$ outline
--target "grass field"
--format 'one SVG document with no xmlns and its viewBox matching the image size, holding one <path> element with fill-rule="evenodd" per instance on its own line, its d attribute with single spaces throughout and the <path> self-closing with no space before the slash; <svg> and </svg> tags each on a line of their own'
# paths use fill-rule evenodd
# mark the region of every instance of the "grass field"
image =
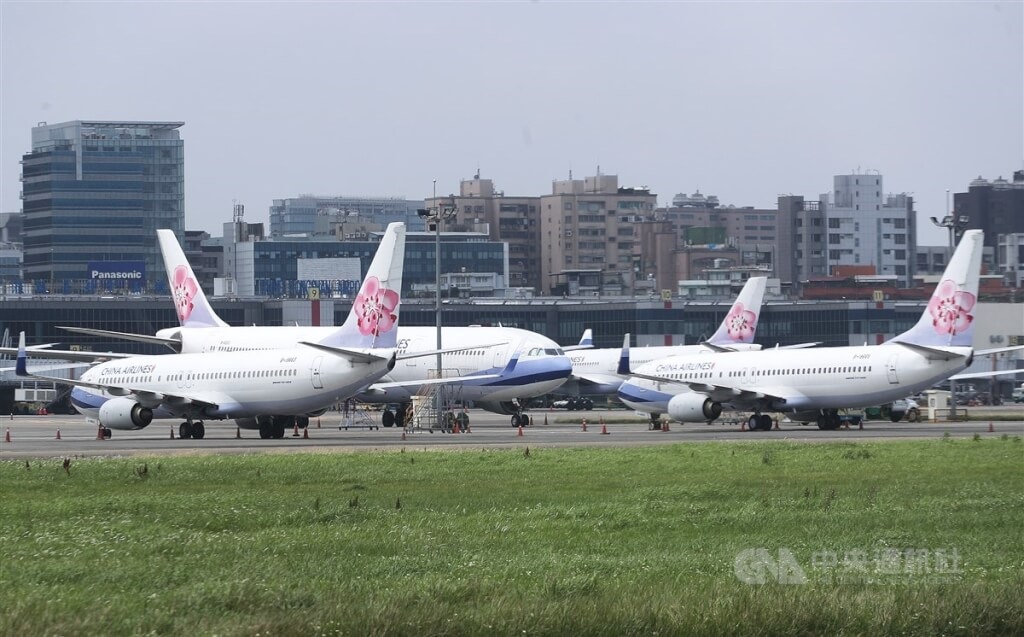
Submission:
<svg viewBox="0 0 1024 637">
<path fill-rule="evenodd" d="M 1019 438 L 1004 438 L 854 444 L 718 443 L 647 448 L 355 453 L 72 460 L 66 471 L 59 461 L 0 462 L 0 635 L 216 634 L 221 635 L 442 635 L 455 634 L 642 635 L 825 634 L 1024 635 L 1024 445 Z"/>
</svg>

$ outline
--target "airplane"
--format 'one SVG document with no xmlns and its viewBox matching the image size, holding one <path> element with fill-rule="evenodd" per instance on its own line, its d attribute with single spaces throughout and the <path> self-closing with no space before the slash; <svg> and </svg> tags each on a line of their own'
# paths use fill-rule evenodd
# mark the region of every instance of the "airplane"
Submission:
<svg viewBox="0 0 1024 637">
<path fill-rule="evenodd" d="M 651 361 L 675 355 L 686 356 L 718 352 L 744 350 L 760 350 L 761 346 L 752 342 L 755 334 L 767 281 L 767 277 L 749 277 L 717 331 L 705 342 L 693 345 L 653 346 L 633 349 L 629 354 L 629 363 L 638 366 Z M 573 367 L 572 375 L 563 385 L 552 392 L 557 395 L 580 397 L 576 402 L 592 406 L 592 397 L 615 396 L 621 384 L 629 378 L 629 365 L 623 366 L 623 352 L 628 350 L 629 334 L 625 334 L 623 348 L 579 349 L 568 354 Z M 580 343 L 591 342 L 588 329 Z"/>
<path fill-rule="evenodd" d="M 726 409 L 750 411 L 749 429 L 771 429 L 772 418 L 763 412 L 784 412 L 794 421 L 815 422 L 821 430 L 835 430 L 841 425 L 839 410 L 882 404 L 916 393 L 953 376 L 970 365 L 975 356 L 1021 348 L 1015 347 L 976 351 L 972 347 L 973 322 L 978 289 L 983 234 L 980 230 L 967 230 L 918 322 L 910 329 L 881 344 L 797 350 L 768 349 L 757 352 L 736 352 L 713 355 L 677 356 L 650 362 L 633 370 L 631 379 L 619 386 L 618 399 L 637 411 L 668 415 L 679 422 L 712 422 Z M 993 375 L 997 372 L 984 372 L 980 375 Z"/>
<path fill-rule="evenodd" d="M 442 384 L 450 397 L 499 414 L 511 415 L 511 426 L 528 425 L 532 419 L 521 411 L 527 399 L 546 394 L 562 384 L 573 369 L 562 348 L 553 340 L 531 331 L 506 327 L 442 327 L 442 341 L 450 347 L 443 350 L 441 380 L 438 375 L 436 358 L 426 358 L 427 353 L 437 354 L 437 332 L 435 327 L 399 326 L 397 335 L 398 363 L 387 375 L 354 398 L 360 402 L 385 405 L 381 424 L 387 427 L 404 424 L 388 405 L 400 404 L 397 414 L 404 414 L 413 397 L 431 391 L 432 386 Z M 178 353 L 204 353 L 288 347 L 297 342 L 320 340 L 334 328 L 317 326 L 230 326 L 216 314 L 206 297 L 173 232 L 161 228 L 157 233 L 180 326 L 160 330 L 153 336 L 77 327 L 61 327 L 71 332 L 164 345 Z M 468 416 L 459 413 L 463 426 L 468 423 Z"/>
<path fill-rule="evenodd" d="M 204 438 L 204 419 L 234 419 L 240 427 L 258 429 L 262 438 L 282 438 L 287 427 L 321 413 L 389 373 L 398 361 L 397 329 L 405 249 L 405 225 L 393 222 L 387 229 L 345 323 L 340 327 L 321 332 L 320 339 L 299 341 L 286 348 L 120 357 L 93 365 L 77 379 L 55 378 L 28 372 L 25 333 L 20 333 L 15 373 L 72 385 L 72 404 L 83 413 L 98 420 L 104 437 L 109 437 L 111 429 L 132 430 L 145 428 L 158 418 L 185 418 L 179 427 L 180 438 Z"/>
</svg>

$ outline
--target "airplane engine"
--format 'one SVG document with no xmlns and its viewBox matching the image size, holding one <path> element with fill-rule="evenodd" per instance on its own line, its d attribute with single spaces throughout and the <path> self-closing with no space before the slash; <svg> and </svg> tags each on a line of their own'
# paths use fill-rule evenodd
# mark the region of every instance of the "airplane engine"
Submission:
<svg viewBox="0 0 1024 637">
<path fill-rule="evenodd" d="M 491 402 L 475 401 L 475 406 L 486 410 L 490 412 L 502 415 L 512 415 L 521 413 L 521 410 L 516 402 L 510 401 Z"/>
<path fill-rule="evenodd" d="M 722 412 L 721 404 L 702 394 L 696 393 L 686 393 L 677 395 L 670 399 L 667 408 L 667 413 L 671 418 L 681 422 L 709 422 L 719 417 Z"/>
<path fill-rule="evenodd" d="M 259 424 L 257 418 L 249 417 L 239 418 L 234 419 L 236 424 L 240 429 L 253 430 L 259 429 Z"/>
<path fill-rule="evenodd" d="M 312 418 L 321 417 L 323 414 L 327 412 L 327 408 L 323 409 L 317 410 L 313 412 L 309 412 L 303 415 Z"/>
<path fill-rule="evenodd" d="M 99 420 L 102 425 L 111 429 L 130 430 L 142 429 L 150 424 L 153 419 L 153 413 L 151 409 L 143 406 L 128 398 L 114 398 L 103 403 L 99 410 Z"/>
</svg>

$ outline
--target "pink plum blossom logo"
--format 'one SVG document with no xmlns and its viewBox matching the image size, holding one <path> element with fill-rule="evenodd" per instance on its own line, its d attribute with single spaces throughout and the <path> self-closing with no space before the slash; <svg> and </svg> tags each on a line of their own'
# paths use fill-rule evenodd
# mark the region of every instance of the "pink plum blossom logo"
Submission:
<svg viewBox="0 0 1024 637">
<path fill-rule="evenodd" d="M 360 334 L 378 336 L 393 329 L 397 321 L 396 309 L 399 303 L 399 294 L 395 291 L 383 288 L 376 277 L 369 277 L 366 281 L 354 304 L 354 308 L 357 318 L 357 324 Z"/>
<path fill-rule="evenodd" d="M 185 321 L 191 314 L 194 308 L 193 300 L 197 294 L 198 286 L 193 278 L 189 275 L 188 270 L 184 265 L 180 265 L 175 268 L 172 279 L 172 288 L 171 292 L 173 301 L 180 321 Z"/>
<path fill-rule="evenodd" d="M 968 312 L 974 307 L 976 300 L 975 295 L 958 289 L 957 285 L 951 280 L 947 279 L 939 284 L 928 305 L 927 309 L 932 318 L 933 327 L 937 333 L 953 335 L 961 333 L 970 326 L 974 317 Z"/>
<path fill-rule="evenodd" d="M 743 342 L 747 342 L 752 340 L 756 327 L 757 315 L 752 311 L 746 309 L 742 303 L 736 302 L 732 307 L 725 319 L 725 323 L 728 335 L 733 340 Z"/>
</svg>

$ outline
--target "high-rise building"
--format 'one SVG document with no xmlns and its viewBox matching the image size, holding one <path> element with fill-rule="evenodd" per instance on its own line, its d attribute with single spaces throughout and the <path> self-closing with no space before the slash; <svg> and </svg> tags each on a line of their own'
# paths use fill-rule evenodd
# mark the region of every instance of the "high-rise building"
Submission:
<svg viewBox="0 0 1024 637">
<path fill-rule="evenodd" d="M 785 284 L 789 284 L 792 289 L 799 289 L 801 282 L 829 275 L 826 260 L 827 253 L 825 212 L 827 207 L 821 200 L 807 200 L 801 195 L 783 195 L 778 197 L 778 215 L 776 276 Z"/>
<path fill-rule="evenodd" d="M 24 279 L 32 281 L 48 280 L 51 286 L 74 280 L 93 280 L 139 288 L 166 282 L 155 230 L 169 227 L 180 236 L 184 229 L 184 146 L 178 130 L 184 122 L 104 121 L 78 121 L 50 125 L 42 123 L 32 129 L 32 151 L 22 156 Z"/>
<path fill-rule="evenodd" d="M 539 212 L 540 198 L 535 196 L 508 196 L 502 191 L 496 190 L 492 179 L 482 178 L 478 173 L 471 179 L 460 181 L 460 191 L 458 196 L 453 195 L 428 199 L 424 204 L 428 208 L 453 204 L 455 211 L 453 218 L 442 222 L 442 232 L 471 232 L 486 233 L 491 240 L 507 243 L 509 247 L 508 287 L 541 289 L 540 267 L 541 243 Z M 442 274 L 447 271 L 442 265 Z"/>
<path fill-rule="evenodd" d="M 618 176 L 599 174 L 582 180 L 567 179 L 554 182 L 551 194 L 540 197 L 540 244 L 542 248 L 540 263 L 541 290 L 545 293 L 620 295 L 636 294 L 638 277 L 647 277 L 638 271 L 634 248 L 634 224 L 652 218 L 658 197 L 645 187 L 633 188 L 618 187 Z"/>
<path fill-rule="evenodd" d="M 906 194 L 884 194 L 882 175 L 874 172 L 860 174 L 838 175 L 834 177 L 833 191 L 821 198 L 829 204 L 826 211 L 827 227 L 827 247 L 826 262 L 831 276 L 837 267 L 872 265 L 877 276 L 892 276 L 900 288 L 913 286 L 913 267 L 916 257 L 916 221 L 912 197 Z"/>
<path fill-rule="evenodd" d="M 986 249 L 984 260 L 990 272 L 1003 274 L 1010 285 L 1019 286 L 1024 285 L 1024 170 L 1014 171 L 1012 182 L 1001 177 L 991 181 L 979 177 L 971 182 L 967 192 L 954 194 L 954 211 L 949 219 L 953 225 L 952 230 L 957 241 L 963 229 L 983 229 Z"/>
</svg>

